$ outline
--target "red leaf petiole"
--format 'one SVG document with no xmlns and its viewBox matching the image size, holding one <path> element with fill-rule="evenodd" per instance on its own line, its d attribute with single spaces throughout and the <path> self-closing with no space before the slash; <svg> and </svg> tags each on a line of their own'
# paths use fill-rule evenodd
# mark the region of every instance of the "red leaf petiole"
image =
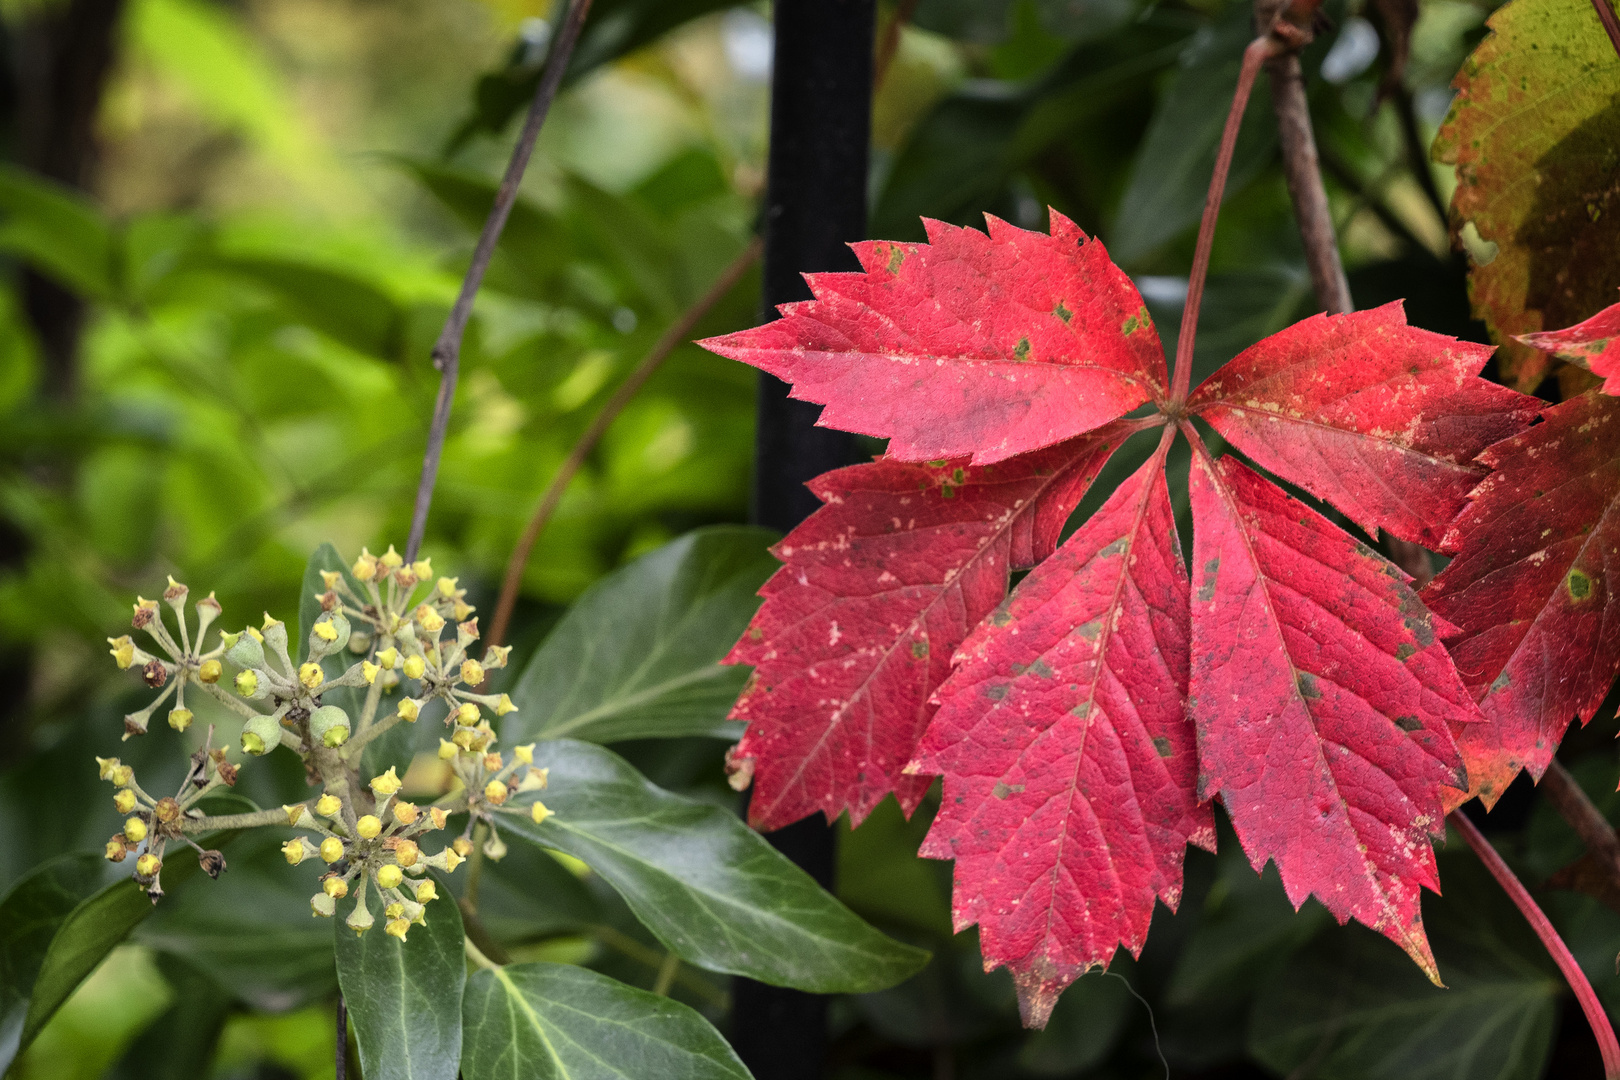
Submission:
<svg viewBox="0 0 1620 1080">
<path fill-rule="evenodd" d="M 1463 813 L 1456 811 L 1448 815 L 1448 821 L 1463 837 L 1525 917 L 1552 957 L 1575 994 L 1598 1042 L 1608 1080 L 1620 1078 L 1620 1045 L 1605 1010 L 1584 973 L 1547 917 L 1494 848 Z"/>
</svg>

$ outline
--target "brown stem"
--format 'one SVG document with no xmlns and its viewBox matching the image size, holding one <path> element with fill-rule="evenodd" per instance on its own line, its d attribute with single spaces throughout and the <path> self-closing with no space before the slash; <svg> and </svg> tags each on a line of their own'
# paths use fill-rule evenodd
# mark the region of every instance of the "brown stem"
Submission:
<svg viewBox="0 0 1620 1080">
<path fill-rule="evenodd" d="M 1524 916 L 1559 968 L 1577 998 L 1598 1042 L 1607 1080 L 1620 1079 L 1620 1045 L 1605 1010 L 1584 973 L 1547 917 L 1493 847 L 1463 813 L 1458 811 L 1448 815 L 1448 822 L 1459 832 Z"/>
<path fill-rule="evenodd" d="M 1185 402 L 1190 383 L 1193 347 L 1199 310 L 1211 255 L 1214 233 L 1242 119 L 1258 72 L 1267 59 L 1277 51 L 1278 43 L 1271 35 L 1265 34 L 1253 40 L 1245 50 L 1233 99 L 1224 127 L 1200 225 L 1176 349 L 1171 400 L 1173 408 L 1178 408 Z"/>
<path fill-rule="evenodd" d="M 1620 884 L 1620 837 L 1562 764 L 1555 757 L 1537 787 L 1557 812 L 1567 821 L 1579 836 L 1593 858 L 1606 873 Z"/>
<path fill-rule="evenodd" d="M 690 336 L 697 324 L 730 292 L 759 258 L 763 243 L 757 236 L 744 248 L 707 291 L 668 328 L 592 420 L 548 485 L 509 559 L 487 641 L 490 647 L 503 644 L 521 587 L 523 575 L 536 540 L 555 511 L 572 479 L 625 406 L 630 402 L 669 355 Z"/>
<path fill-rule="evenodd" d="M 1331 314 L 1347 313 L 1354 308 L 1337 243 L 1331 212 L 1322 179 L 1300 63 L 1297 54 L 1287 53 L 1268 62 L 1274 109 L 1278 124 L 1285 176 L 1303 241 L 1308 269 L 1321 308 Z"/>
<path fill-rule="evenodd" d="M 1593 6 L 1617 53 L 1620 54 L 1620 21 L 1607 0 L 1592 0 Z"/>
<path fill-rule="evenodd" d="M 429 431 L 407 546 L 407 560 L 415 560 L 424 535 L 458 377 L 460 349 L 473 304 L 516 198 L 536 141 L 558 91 L 592 0 L 573 0 L 552 49 L 488 217 L 481 232 L 455 302 L 432 351 L 433 363 L 442 376 Z"/>
</svg>

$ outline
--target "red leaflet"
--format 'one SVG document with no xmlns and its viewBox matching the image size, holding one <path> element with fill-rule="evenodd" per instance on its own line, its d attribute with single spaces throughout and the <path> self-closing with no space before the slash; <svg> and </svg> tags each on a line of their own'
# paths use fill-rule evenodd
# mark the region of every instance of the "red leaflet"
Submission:
<svg viewBox="0 0 1620 1080">
<path fill-rule="evenodd" d="M 793 384 L 793 397 L 826 405 L 820 424 L 891 439 L 889 457 L 912 461 L 970 456 L 985 465 L 1095 429 L 1148 400 L 1162 397 L 1167 378 L 1161 346 L 1139 294 L 1102 247 L 1056 213 L 1051 237 L 990 218 L 990 235 L 937 222 L 927 222 L 930 244 L 861 243 L 853 246 L 866 272 L 807 275 L 816 300 L 781 306 L 782 318 L 754 329 L 699 342 L 716 353 L 750 364 Z"/>
<path fill-rule="evenodd" d="M 1163 474 L 1161 452 L 1121 485 L 1095 515 L 1020 585 L 1006 604 L 976 630 L 961 649 L 957 668 L 938 696 L 943 703 L 918 752 L 918 767 L 946 774 L 943 804 L 920 854 L 956 860 L 955 918 L 959 929 L 977 922 L 986 964 L 1006 964 L 1015 972 L 1026 1025 L 1043 1026 L 1061 990 L 1090 967 L 1106 966 L 1121 944 L 1138 954 L 1146 939 L 1156 896 L 1173 909 L 1180 899 L 1183 853 L 1188 840 L 1214 850 L 1212 813 L 1193 796 L 1197 770 L 1193 733 L 1183 710 L 1187 673 L 1187 580 Z"/>
<path fill-rule="evenodd" d="M 1062 523 L 1122 436 L 1149 428 L 1199 438 L 1187 416 L 1199 415 L 1256 463 L 1330 502 L 1367 527 L 1435 545 L 1484 472 L 1472 459 L 1491 442 L 1516 435 L 1535 414 L 1529 400 L 1476 377 L 1489 351 L 1407 326 L 1399 306 L 1303 322 L 1247 350 L 1181 406 L 1165 397 L 1162 356 L 1133 289 L 1097 245 L 1055 215 L 1052 239 L 991 222 L 990 235 L 933 225 L 931 246 L 859 245 L 865 273 L 814 277 L 817 298 L 772 325 L 709 344 L 797 383 L 798 395 L 829 404 L 823 420 L 892 437 L 889 460 L 832 473 L 811 485 L 828 504 L 778 547 L 787 565 L 763 590 L 767 602 L 730 659 L 758 666 L 733 715 L 750 723 L 737 755 L 754 760 L 753 822 L 771 828 L 816 811 L 860 819 L 891 789 L 909 811 L 928 773 L 944 774 L 944 800 L 922 853 L 955 860 L 956 923 L 978 925 L 986 964 L 1012 969 L 1027 1023 L 1043 1024 L 1058 993 L 1082 971 L 1142 946 L 1156 900 L 1179 901 L 1184 844 L 1213 844 L 1209 800 L 1221 798 L 1254 865 L 1275 860 L 1295 904 L 1314 894 L 1336 914 L 1380 929 L 1437 978 L 1418 912 L 1421 887 L 1438 887 L 1430 839 L 1442 834 L 1446 793 L 1467 784 L 1456 740 L 1486 726 L 1439 638 L 1456 629 L 1429 614 L 1399 570 L 1250 468 L 1197 447 L 1190 481 L 1194 560 L 1189 590 L 1162 470 L 1169 441 L 1052 555 Z M 1161 413 L 1056 444 L 1150 398 Z M 948 452 L 998 464 L 908 464 L 892 459 Z M 1040 563 L 1001 608 L 1009 567 Z"/>
<path fill-rule="evenodd" d="M 753 664 L 757 670 L 730 715 L 750 725 L 733 758 L 754 760 L 750 823 L 771 830 L 821 810 L 831 822 L 847 809 L 857 825 L 892 789 L 909 813 L 928 786 L 929 778 L 901 774 L 934 710 L 930 697 L 949 672 L 950 656 L 969 631 L 1004 598 L 1010 567 L 1033 565 L 1052 550 L 1064 521 L 1127 429 L 1113 427 L 999 466 L 905 464 L 886 460 L 827 473 L 811 485 L 826 504 L 773 549 L 786 564 L 760 591 L 767 600 L 726 662 Z"/>
<path fill-rule="evenodd" d="M 1484 471 L 1471 463 L 1482 449 L 1522 428 L 1536 415 L 1537 400 L 1475 377 L 1493 350 L 1408 326 L 1399 301 L 1377 309 L 1340 316 L 1314 315 L 1244 351 L 1194 392 L 1188 405 L 1254 462 L 1334 505 L 1372 534 L 1381 528 L 1403 539 L 1435 548 Z"/>
<path fill-rule="evenodd" d="M 1230 457 L 1216 462 L 1198 452 L 1189 478 L 1195 525 L 1189 711 L 1197 724 L 1202 795 L 1219 793 L 1253 866 L 1275 860 L 1290 899 L 1297 907 L 1313 892 L 1341 922 L 1353 917 L 1400 944 L 1437 984 L 1439 977 L 1420 922 L 1419 885 L 1439 889 L 1430 837 L 1445 835 L 1441 787 L 1466 783 L 1450 727 L 1478 716 L 1437 635 L 1431 618 L 1399 569 Z"/>
<path fill-rule="evenodd" d="M 1620 304 L 1614 304 L 1577 325 L 1561 330 L 1532 333 L 1518 336 L 1518 340 L 1537 349 L 1552 353 L 1561 359 L 1587 367 L 1593 374 L 1607 379 L 1602 389 L 1607 394 L 1620 395 L 1620 339 Z"/>
<path fill-rule="evenodd" d="M 1545 410 L 1543 423 L 1486 451 L 1480 461 L 1497 469 L 1480 485 L 1446 541 L 1459 554 L 1423 593 L 1435 612 L 1462 628 L 1448 643 L 1459 671 L 1491 724 L 1470 726 L 1459 738 L 1474 793 L 1491 806 L 1522 767 L 1539 780 L 1573 716 L 1588 723 L 1620 671 L 1620 620 L 1607 588 L 1617 569 L 1620 528 L 1620 400 L 1595 390 Z"/>
</svg>

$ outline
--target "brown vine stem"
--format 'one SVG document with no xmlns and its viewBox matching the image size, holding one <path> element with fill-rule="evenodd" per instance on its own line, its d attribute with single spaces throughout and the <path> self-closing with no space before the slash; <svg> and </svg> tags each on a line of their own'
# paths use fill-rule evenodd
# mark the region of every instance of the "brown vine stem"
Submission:
<svg viewBox="0 0 1620 1080">
<path fill-rule="evenodd" d="M 1263 64 L 1284 46 L 1268 32 L 1253 40 L 1245 49 L 1237 85 L 1222 135 L 1200 225 L 1176 349 L 1171 400 L 1172 409 L 1179 409 L 1186 401 L 1190 383 L 1193 346 L 1201 300 L 1209 265 L 1215 229 L 1241 123 L 1259 71 Z"/>
<path fill-rule="evenodd" d="M 1617 53 L 1620 54 L 1620 22 L 1608 0 L 1591 0 L 1599 18 Z"/>
<path fill-rule="evenodd" d="M 613 422 L 675 349 L 685 342 L 700 321 L 726 296 L 757 261 L 764 245 L 757 236 L 726 267 L 710 288 L 667 329 L 595 416 L 549 483 L 508 561 L 493 620 L 486 641 L 491 648 L 503 644 L 521 588 L 523 574 L 534 545 L 560 503 L 569 484 Z"/>
<path fill-rule="evenodd" d="M 555 40 L 517 142 L 484 225 L 456 299 L 432 351 L 433 365 L 442 375 L 430 426 L 407 546 L 407 560 L 415 560 L 424 536 L 458 378 L 460 350 L 476 297 L 518 193 L 540 131 L 558 91 L 593 0 L 572 0 L 562 27 Z"/>
<path fill-rule="evenodd" d="M 1547 917 L 1490 843 L 1464 814 L 1459 811 L 1448 814 L 1448 821 L 1462 836 L 1526 918 L 1571 986 L 1599 1044 L 1607 1080 L 1620 1079 L 1620 1046 L 1606 1012 L 1585 975 Z"/>
</svg>

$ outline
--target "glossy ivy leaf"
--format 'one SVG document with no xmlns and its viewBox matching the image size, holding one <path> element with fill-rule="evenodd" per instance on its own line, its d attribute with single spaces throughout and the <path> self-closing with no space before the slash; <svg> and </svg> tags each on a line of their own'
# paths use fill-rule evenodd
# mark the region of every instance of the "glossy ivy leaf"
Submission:
<svg viewBox="0 0 1620 1080">
<path fill-rule="evenodd" d="M 345 925 L 342 913 L 332 920 L 339 984 L 345 1000 L 366 1080 L 456 1080 L 462 1048 L 462 995 L 466 977 L 463 922 L 447 883 L 439 880 L 439 900 L 426 905 L 424 925 L 412 926 L 404 943 L 382 932 L 383 904 L 376 889 L 368 889 L 366 898 L 377 923 L 366 934 L 357 934 Z"/>
<path fill-rule="evenodd" d="M 1379 928 L 1437 979 L 1421 923 L 1419 889 L 1438 885 L 1429 842 L 1443 826 L 1445 789 L 1466 783 L 1454 736 L 1480 716 L 1439 639 L 1453 627 L 1431 617 L 1397 568 L 1236 459 L 1213 460 L 1187 415 L 1209 422 L 1262 464 L 1369 526 L 1432 539 L 1484 471 L 1467 460 L 1489 441 L 1516 433 L 1533 413 L 1528 399 L 1477 378 L 1487 352 L 1408 327 L 1398 304 L 1358 315 L 1311 318 L 1250 348 L 1179 409 L 1148 379 L 1159 415 L 1126 420 L 1054 447 L 1049 433 L 1093 425 L 1101 396 L 1070 416 L 1059 398 L 1026 415 L 1002 407 L 1013 384 L 893 396 L 902 457 L 917 453 L 913 430 L 979 438 L 957 448 L 996 463 L 882 461 L 811 482 L 827 504 L 777 547 L 787 565 L 763 590 L 768 600 L 731 657 L 757 668 L 734 713 L 751 725 L 733 763 L 754 773 L 753 820 L 775 825 L 815 809 L 859 815 L 890 789 L 911 806 L 907 777 L 944 772 L 946 800 L 922 853 L 956 859 L 956 926 L 978 923 L 986 963 L 1012 969 L 1026 1022 L 1042 1023 L 1063 986 L 1122 947 L 1139 950 L 1156 902 L 1178 903 L 1184 843 L 1213 841 L 1203 804 L 1219 794 L 1253 865 L 1275 860 L 1292 904 L 1315 894 L 1335 915 Z M 842 367 L 807 347 L 813 342 L 922 340 L 946 321 L 994 338 L 1043 343 L 1055 288 L 1066 311 L 1106 309 L 1116 298 L 1101 250 L 1057 214 L 1047 243 L 992 220 L 989 235 L 934 228 L 935 245 L 865 245 L 862 274 L 844 275 L 788 329 L 751 331 L 710 345 L 817 388 L 808 395 L 872 417 L 898 384 L 888 360 Z M 1122 436 L 1166 427 L 1197 444 L 1190 480 L 1194 562 L 1185 581 L 1161 473 L 1168 443 L 1049 559 L 1056 529 Z M 1015 272 L 966 292 L 956 256 L 965 251 L 973 268 L 1009 265 L 1048 272 L 1037 284 Z M 1141 321 L 1124 327 L 1142 371 L 1164 371 L 1156 337 L 1136 338 Z M 1006 378 L 1040 385 L 1044 344 Z M 1007 603 L 994 608 L 1011 567 L 1037 564 Z M 950 682 L 934 656 L 939 645 L 954 649 Z M 940 633 L 918 616 L 942 598 Z M 1102 293 L 1070 308 L 1070 283 Z M 894 775 L 900 751 L 915 741 L 915 756 Z M 994 545 L 1006 531 L 1019 539 L 1004 556 Z M 1084 281 L 1060 271 L 1091 259 Z M 1044 448 L 1000 460 L 1021 444 Z"/>
<path fill-rule="evenodd" d="M 1457 184 L 1450 213 L 1453 238 L 1470 254 L 1470 294 L 1475 314 L 1486 322 L 1501 345 L 1499 368 L 1520 389 L 1532 389 L 1549 370 L 1545 355 L 1513 339 L 1516 335 L 1572 325 L 1610 302 L 1620 281 L 1620 194 L 1613 185 L 1613 147 L 1620 141 L 1620 66 L 1590 0 L 1512 0 L 1489 17 L 1490 34 L 1469 57 L 1455 83 L 1458 91 L 1432 149 L 1436 160 L 1456 166 Z"/>
<path fill-rule="evenodd" d="M 747 671 L 719 664 L 758 608 L 757 591 L 776 566 L 767 551 L 776 534 L 758 528 L 716 527 L 695 531 L 641 558 L 596 583 L 569 609 L 525 668 L 510 693 L 519 710 L 507 720 L 502 736 L 506 743 L 568 737 L 604 743 L 635 738 L 711 735 L 735 738 L 735 725 L 726 723 L 726 712 L 746 679 Z"/>
<path fill-rule="evenodd" d="M 679 1002 L 643 991 L 584 968 L 550 963 L 527 963 L 476 972 L 468 981 L 463 1006 L 466 1042 L 461 1065 L 466 1080 L 503 1080 L 514 1077 L 555 1080 L 748 1080 L 749 1074 L 727 1042 L 700 1014 Z"/>
<path fill-rule="evenodd" d="M 743 361 L 793 384 L 792 397 L 825 405 L 819 424 L 890 439 L 888 455 L 904 462 L 972 455 L 975 464 L 990 464 L 1094 430 L 1160 394 L 1168 379 L 1157 335 L 1135 286 L 1110 260 L 1100 241 L 1090 240 L 1071 222 L 1054 213 L 1052 235 L 1022 230 L 991 217 L 990 234 L 928 221 L 929 244 L 863 242 L 852 245 L 865 272 L 807 275 L 815 300 L 780 306 L 783 317 L 753 329 L 699 342 L 718 354 Z"/>
<path fill-rule="evenodd" d="M 618 891 L 635 914 L 672 952 L 696 966 L 819 993 L 860 993 L 888 987 L 911 975 L 927 961 L 927 954 L 886 937 L 853 914 L 759 836 L 726 810 L 663 791 L 611 751 L 571 739 L 542 742 L 533 753 L 536 766 L 550 769 L 550 786 L 540 795 L 553 814 L 540 824 L 532 822 L 527 797 L 498 823 L 504 831 L 580 859 Z"/>
<path fill-rule="evenodd" d="M 902 773 L 934 712 L 933 694 L 949 673 L 951 657 L 966 634 L 1004 598 L 1009 568 L 1033 565 L 1052 550 L 1065 520 L 1124 433 L 1112 427 L 1002 465 L 977 467 L 965 463 L 909 464 L 885 460 L 826 473 L 810 486 L 826 505 L 772 550 L 786 564 L 761 590 L 766 604 L 726 662 L 757 666 L 731 715 L 749 724 L 732 763 L 753 768 L 754 794 L 748 809 L 751 824 L 769 831 L 820 810 L 830 822 L 847 810 L 856 825 L 892 790 L 908 814 L 925 792 L 930 779 Z"/>
<path fill-rule="evenodd" d="M 1585 368 L 1606 381 L 1602 388 L 1604 393 L 1613 395 L 1620 394 L 1620 339 L 1620 304 L 1613 304 L 1582 322 L 1565 329 L 1520 335 L 1518 341 Z"/>
<path fill-rule="evenodd" d="M 1485 451 L 1480 460 L 1495 470 L 1481 483 L 1446 539 L 1456 557 L 1425 590 L 1425 599 L 1435 612 L 1461 629 L 1447 644 L 1489 724 L 1472 726 L 1458 737 L 1471 781 L 1468 792 L 1493 805 L 1522 767 L 1540 780 L 1573 716 L 1589 723 L 1620 671 L 1620 644 L 1610 587 L 1620 528 L 1613 512 L 1620 499 L 1620 400 L 1595 389 L 1544 411 L 1542 423 Z"/>
<path fill-rule="evenodd" d="M 0 1075 L 23 1049 L 22 1039 L 32 991 L 54 937 L 80 903 L 97 892 L 106 876 L 106 861 L 94 853 L 74 853 L 58 857 L 39 866 L 17 882 L 0 901 Z"/>
<path fill-rule="evenodd" d="M 1405 1080 L 1536 1080 L 1544 1075 L 1563 987 L 1561 979 L 1525 923 L 1478 864 L 1466 856 L 1449 855 L 1442 859 L 1447 885 L 1445 896 L 1428 898 L 1429 931 L 1446 974 L 1447 989 L 1429 985 L 1388 950 L 1355 928 L 1325 935 L 1291 961 L 1267 984 L 1252 1008 L 1248 1044 L 1252 1055 L 1279 1076 L 1298 1072 L 1326 1080 L 1400 1079 Z"/>
</svg>

